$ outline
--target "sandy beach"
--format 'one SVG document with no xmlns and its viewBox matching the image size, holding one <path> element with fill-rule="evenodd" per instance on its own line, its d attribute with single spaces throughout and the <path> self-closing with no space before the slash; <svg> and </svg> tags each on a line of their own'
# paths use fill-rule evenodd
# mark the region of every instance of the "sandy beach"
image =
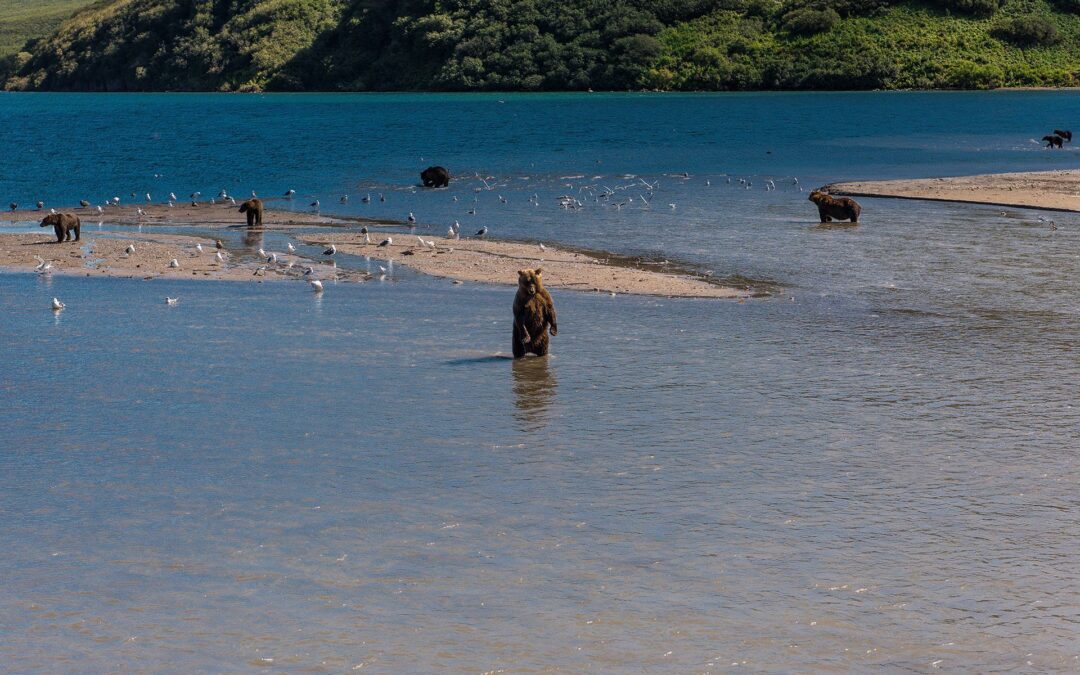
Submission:
<svg viewBox="0 0 1080 675">
<path fill-rule="evenodd" d="M 1009 173 L 920 179 L 848 182 L 830 184 L 824 187 L 830 194 L 857 197 L 878 197 L 973 203 L 1064 211 L 1080 211 L 1080 170 L 1061 170 L 1057 171 Z"/>
<path fill-rule="evenodd" d="M 0 234 L 0 267 L 30 271 L 44 259 L 56 273 L 148 278 L 165 277 L 231 280 L 300 279 L 307 264 L 315 265 L 318 277 L 361 282 L 371 277 L 367 273 L 332 267 L 333 258 L 316 255 L 314 259 L 278 252 L 278 263 L 266 264 L 248 251 L 226 252 L 225 262 L 216 261 L 214 242 L 205 232 L 244 225 L 245 219 L 233 205 L 189 204 L 172 207 L 161 205 L 107 207 L 100 216 L 95 207 L 58 210 L 78 214 L 84 223 L 82 241 L 57 244 L 51 228 L 43 228 L 39 234 Z M 341 253 L 362 255 L 379 260 L 391 260 L 422 273 L 451 280 L 516 285 L 517 269 L 542 267 L 548 287 L 603 293 L 675 297 L 737 299 L 768 293 L 741 283 L 731 283 L 666 262 L 650 262 L 603 252 L 547 246 L 545 251 L 536 244 L 485 239 L 452 239 L 423 236 L 434 247 L 422 246 L 417 234 L 391 233 L 393 245 L 377 247 L 387 234 L 373 231 L 369 245 L 358 231 L 360 227 L 401 227 L 403 223 L 349 220 L 269 209 L 264 212 L 264 230 L 321 229 L 297 235 L 297 241 L 318 245 L 337 244 Z M 47 212 L 22 210 L 2 214 L 0 221 L 37 224 Z M 155 231 L 154 226 L 199 228 L 201 236 L 188 236 Z M 88 224 L 99 222 L 112 229 L 89 231 Z M 137 250 L 131 255 L 124 251 L 133 242 Z M 169 267 L 172 259 L 179 261 L 180 268 Z"/>
</svg>

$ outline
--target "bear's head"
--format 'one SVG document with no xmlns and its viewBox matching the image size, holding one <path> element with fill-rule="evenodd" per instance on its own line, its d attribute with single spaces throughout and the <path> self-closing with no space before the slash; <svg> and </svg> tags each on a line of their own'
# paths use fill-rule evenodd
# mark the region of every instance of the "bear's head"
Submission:
<svg viewBox="0 0 1080 675">
<path fill-rule="evenodd" d="M 59 214 L 51 214 L 44 217 L 40 223 L 40 227 L 55 226 L 59 221 Z"/>
<path fill-rule="evenodd" d="M 808 199 L 816 204 L 827 203 L 830 199 L 828 194 L 821 190 L 814 190 L 809 195 Z"/>
<path fill-rule="evenodd" d="M 530 296 L 536 295 L 537 291 L 542 289 L 541 277 L 542 271 L 540 267 L 534 270 L 530 269 L 519 270 L 519 291 L 523 292 Z"/>
</svg>

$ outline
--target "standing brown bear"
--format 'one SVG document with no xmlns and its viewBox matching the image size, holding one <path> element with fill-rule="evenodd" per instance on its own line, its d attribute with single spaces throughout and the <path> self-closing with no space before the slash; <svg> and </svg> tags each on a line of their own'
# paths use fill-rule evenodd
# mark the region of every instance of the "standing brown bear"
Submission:
<svg viewBox="0 0 1080 675">
<path fill-rule="evenodd" d="M 262 227 L 263 208 L 263 204 L 261 200 L 257 198 L 252 198 L 242 203 L 239 208 L 240 213 L 246 213 L 247 219 L 247 224 L 249 228 L 255 226 Z"/>
<path fill-rule="evenodd" d="M 542 285 L 541 268 L 535 270 L 525 269 L 518 272 L 518 288 L 513 305 L 513 341 L 512 348 L 514 358 L 521 358 L 530 352 L 542 357 L 548 353 L 549 345 L 548 328 L 552 336 L 557 335 L 556 314 L 552 298 Z"/>
<path fill-rule="evenodd" d="M 80 233 L 81 223 L 79 218 L 73 214 L 65 213 L 56 213 L 44 217 L 40 223 L 40 227 L 53 226 L 55 234 L 57 238 L 57 244 L 66 240 L 70 241 L 72 231 L 74 231 L 76 241 L 80 241 Z"/>
<path fill-rule="evenodd" d="M 845 197 L 835 198 L 821 190 L 813 190 L 808 199 L 817 205 L 821 223 L 829 222 L 833 219 L 839 220 L 849 220 L 853 223 L 857 223 L 861 212 L 861 207 L 855 200 Z"/>
</svg>

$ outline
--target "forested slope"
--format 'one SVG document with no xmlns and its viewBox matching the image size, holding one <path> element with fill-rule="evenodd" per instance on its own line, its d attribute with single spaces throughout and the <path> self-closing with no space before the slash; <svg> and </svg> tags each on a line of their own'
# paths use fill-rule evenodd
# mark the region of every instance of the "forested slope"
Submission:
<svg viewBox="0 0 1080 675">
<path fill-rule="evenodd" d="M 11 58 L 3 68 L 7 89 L 82 90 L 415 90 L 760 89 L 977 88 L 1005 86 L 1066 86 L 1080 84 L 1080 0 L 953 0 L 920 3 L 885 0 L 623 0 L 400 0 L 106 0 L 78 13 L 54 33 Z"/>
</svg>

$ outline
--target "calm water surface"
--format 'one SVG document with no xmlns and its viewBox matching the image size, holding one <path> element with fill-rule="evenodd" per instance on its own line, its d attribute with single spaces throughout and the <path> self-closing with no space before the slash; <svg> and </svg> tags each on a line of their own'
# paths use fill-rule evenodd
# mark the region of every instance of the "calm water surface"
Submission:
<svg viewBox="0 0 1080 675">
<path fill-rule="evenodd" d="M 1032 139 L 1079 116 L 1080 93 L 1001 92 L 988 94 L 790 94 L 694 96 L 412 96 L 0 95 L 0 200 L 57 204 L 168 191 L 274 195 L 290 188 L 336 212 L 400 219 L 415 211 L 424 233 L 488 225 L 496 236 L 591 246 L 776 282 L 783 289 L 772 298 L 739 304 L 556 292 L 561 328 L 549 359 L 508 360 L 512 288 L 450 283 L 400 271 L 389 282 L 332 286 L 318 299 L 301 283 L 254 284 L 0 275 L 0 564 L 0 670 L 9 671 L 367 671 L 605 670 L 610 671 L 844 670 L 1065 671 L 1080 668 L 1080 504 L 1076 455 L 1080 430 L 1080 216 L 1022 210 L 867 200 L 859 228 L 819 229 L 803 189 L 832 180 L 1078 167 L 1077 151 L 1045 152 Z M 565 212 L 555 198 L 605 184 L 636 201 Z M 414 192 L 415 173 L 434 162 L 462 177 L 447 191 Z M 639 178 L 657 186 L 646 210 L 635 186 Z M 58 316 L 46 309 L 53 295 L 69 304 Z M 368 191 L 387 201 L 360 205 Z"/>
</svg>

